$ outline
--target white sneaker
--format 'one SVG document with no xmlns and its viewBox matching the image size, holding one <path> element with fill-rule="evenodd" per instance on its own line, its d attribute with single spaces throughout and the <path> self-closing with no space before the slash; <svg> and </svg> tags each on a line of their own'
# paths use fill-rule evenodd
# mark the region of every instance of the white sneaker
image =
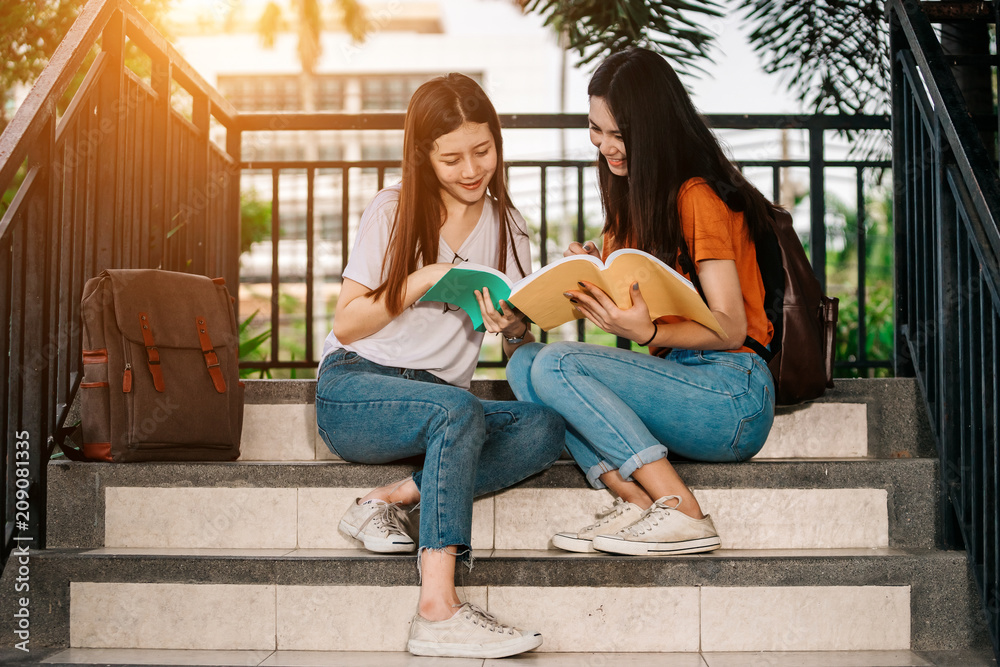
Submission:
<svg viewBox="0 0 1000 667">
<path fill-rule="evenodd" d="M 542 644 L 541 633 L 523 630 L 510 626 L 500 624 L 496 618 L 473 604 L 466 602 L 460 606 L 457 612 L 449 619 L 442 621 L 428 621 L 418 614 L 413 617 L 407 647 L 411 654 L 425 656 L 482 658 L 499 658 L 514 655 L 536 648 Z"/>
<path fill-rule="evenodd" d="M 593 544 L 597 550 L 626 555 L 664 555 L 708 552 L 720 548 L 721 542 L 709 514 L 700 519 L 695 519 L 678 511 L 682 499 L 677 496 L 666 496 L 659 499 L 634 523 L 613 534 L 604 534 L 594 537 Z M 666 503 L 673 499 L 677 501 L 673 504 Z"/>
<path fill-rule="evenodd" d="M 370 500 L 360 504 L 356 500 L 349 508 L 339 523 L 340 529 L 352 537 L 363 542 L 367 550 L 382 553 L 413 552 L 417 546 L 405 530 L 406 516 L 398 503 L 390 503 L 380 500 Z"/>
<path fill-rule="evenodd" d="M 559 533 L 553 536 L 552 541 L 553 546 L 564 550 L 581 553 L 596 552 L 593 543 L 594 537 L 600 534 L 613 534 L 638 520 L 644 511 L 638 506 L 618 498 L 611 507 L 604 508 L 598 515 L 599 519 L 596 523 L 586 526 L 576 533 Z"/>
</svg>

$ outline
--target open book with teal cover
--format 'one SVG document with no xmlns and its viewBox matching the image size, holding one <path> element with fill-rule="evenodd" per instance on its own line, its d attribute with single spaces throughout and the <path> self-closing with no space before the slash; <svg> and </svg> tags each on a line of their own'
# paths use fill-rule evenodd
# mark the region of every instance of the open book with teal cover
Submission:
<svg viewBox="0 0 1000 667">
<path fill-rule="evenodd" d="M 668 315 L 680 317 L 698 322 L 722 336 L 724 332 L 692 284 L 675 270 L 650 254 L 634 249 L 621 249 L 608 256 L 606 263 L 591 255 L 575 255 L 562 258 L 513 283 L 501 272 L 490 267 L 469 263 L 460 264 L 448 271 L 419 301 L 443 301 L 459 307 L 467 313 L 478 331 L 484 331 L 481 314 L 473 291 L 488 288 L 495 307 L 499 309 L 499 300 L 505 300 L 523 313 L 545 331 L 584 316 L 564 295 L 565 291 L 580 289 L 578 281 L 586 281 L 597 285 L 621 308 L 631 308 L 630 287 L 636 281 L 654 319 Z"/>
</svg>

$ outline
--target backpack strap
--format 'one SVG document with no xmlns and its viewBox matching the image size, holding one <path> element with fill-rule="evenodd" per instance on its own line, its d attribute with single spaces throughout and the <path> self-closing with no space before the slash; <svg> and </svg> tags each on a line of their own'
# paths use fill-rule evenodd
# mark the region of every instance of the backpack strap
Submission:
<svg viewBox="0 0 1000 667">
<path fill-rule="evenodd" d="M 689 277 L 692 283 L 704 302 L 708 305 L 708 301 L 706 297 L 699 278 L 693 261 L 688 252 L 686 240 L 682 238 L 678 258 L 678 263 L 680 267 Z M 755 339 L 748 335 L 743 342 L 743 346 L 747 347 L 764 359 L 765 363 L 770 363 L 773 357 L 773 353 Z"/>
<path fill-rule="evenodd" d="M 207 325 L 204 317 L 200 316 L 195 318 L 199 341 L 207 368 L 217 392 L 222 393 L 226 393 L 226 386 L 224 378 L 220 368 L 219 359 L 207 331 Z"/>
<path fill-rule="evenodd" d="M 165 389 L 164 381 L 160 364 L 159 353 L 154 340 L 151 329 L 151 323 L 147 312 L 139 312 L 139 317 L 142 335 L 147 355 L 147 364 L 153 379 L 154 386 L 157 391 L 162 393 Z"/>
<path fill-rule="evenodd" d="M 747 335 L 743 344 L 750 349 L 763 358 L 766 363 L 770 363 L 773 357 L 773 353 L 753 338 Z"/>
</svg>

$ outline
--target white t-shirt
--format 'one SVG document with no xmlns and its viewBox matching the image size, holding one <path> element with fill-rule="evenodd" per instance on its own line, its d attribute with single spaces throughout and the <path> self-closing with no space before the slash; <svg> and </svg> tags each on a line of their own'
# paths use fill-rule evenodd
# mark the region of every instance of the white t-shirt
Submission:
<svg viewBox="0 0 1000 667">
<path fill-rule="evenodd" d="M 339 343 L 332 330 L 324 342 L 323 358 L 338 348 L 350 350 L 371 361 L 385 366 L 425 370 L 453 385 L 468 388 L 477 363 L 484 334 L 474 330 L 471 320 L 461 309 L 444 312 L 444 303 L 417 301 L 378 332 L 349 344 Z M 380 191 L 364 211 L 355 243 L 343 276 L 373 290 L 384 282 L 383 261 L 399 200 L 400 183 Z M 439 240 L 438 262 L 454 262 L 456 256 L 471 262 L 498 268 L 499 217 L 495 202 L 487 195 L 480 220 L 459 249 L 452 251 L 443 238 Z M 530 253 L 525 221 L 514 209 L 511 216 L 518 231 L 508 246 L 506 273 L 513 282 L 521 278 L 514 256 L 515 248 L 525 272 L 531 273 Z"/>
</svg>

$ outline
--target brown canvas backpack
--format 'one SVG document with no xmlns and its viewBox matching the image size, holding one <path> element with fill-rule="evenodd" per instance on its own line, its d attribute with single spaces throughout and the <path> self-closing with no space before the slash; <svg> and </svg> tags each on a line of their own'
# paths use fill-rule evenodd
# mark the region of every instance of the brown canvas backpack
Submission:
<svg viewBox="0 0 1000 667">
<path fill-rule="evenodd" d="M 84 454 L 87 458 L 108 461 L 190 460 L 233 460 L 238 458 L 243 416 L 243 387 L 238 375 L 238 332 L 231 297 L 222 280 L 176 272 L 143 269 L 139 270 L 107 270 L 86 283 L 82 299 L 84 377 L 81 384 L 81 416 Z"/>
</svg>

